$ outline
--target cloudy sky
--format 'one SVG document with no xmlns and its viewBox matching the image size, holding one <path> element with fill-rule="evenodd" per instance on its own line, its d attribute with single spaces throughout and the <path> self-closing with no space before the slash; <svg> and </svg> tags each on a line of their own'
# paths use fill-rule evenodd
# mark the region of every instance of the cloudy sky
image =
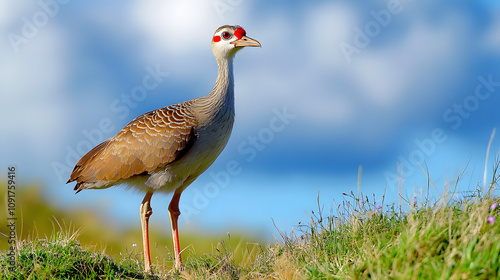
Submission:
<svg viewBox="0 0 500 280">
<path fill-rule="evenodd" d="M 288 231 L 299 222 L 306 222 L 319 194 L 321 203 L 327 207 L 342 200 L 341 193 L 358 192 L 358 171 L 362 170 L 360 189 L 366 195 L 380 199 L 386 189 L 386 204 L 398 200 L 398 188 L 404 199 L 420 199 L 427 194 L 428 179 L 422 168 L 427 170 L 436 189 L 430 189 L 430 195 L 441 193 L 461 174 L 458 192 L 470 191 L 483 184 L 487 148 L 493 129 L 500 125 L 500 6 L 497 1 L 396 1 L 264 1 L 227 0 L 203 1 L 74 1 L 66 0 L 16 1 L 0 0 L 0 89 L 3 136 L 0 140 L 3 166 L 17 166 L 19 183 L 42 182 L 48 199 L 61 207 L 90 206 L 123 223 L 138 223 L 141 194 L 118 187 L 106 190 L 84 191 L 75 196 L 72 184 L 64 185 L 76 161 L 99 142 L 113 136 L 132 119 L 145 112 L 207 94 L 212 89 L 218 69 L 209 46 L 214 30 L 223 24 L 239 24 L 246 29 L 247 35 L 260 41 L 263 48 L 250 48 L 239 52 L 235 61 L 236 97 L 236 123 L 229 144 L 214 165 L 184 192 L 181 202 L 181 228 L 198 228 L 224 233 L 231 227 L 262 233 L 270 241 L 274 232 L 271 217 L 279 228 Z M 152 221 L 169 232 L 168 211 L 169 196 L 155 196 L 152 203 L 155 214 Z M 492 141 L 487 170 L 491 176 L 493 160 L 500 147 L 499 133 Z M 149 76 L 154 86 L 144 86 Z"/>
</svg>

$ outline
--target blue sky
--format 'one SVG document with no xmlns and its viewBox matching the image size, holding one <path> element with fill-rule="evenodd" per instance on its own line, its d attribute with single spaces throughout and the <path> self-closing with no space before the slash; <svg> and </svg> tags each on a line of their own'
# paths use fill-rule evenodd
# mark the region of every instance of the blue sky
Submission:
<svg viewBox="0 0 500 280">
<path fill-rule="evenodd" d="M 122 224 L 139 224 L 138 208 L 143 195 L 117 187 L 106 190 L 82 192 L 75 196 L 70 185 L 64 185 L 77 159 L 99 142 L 113 136 L 130 120 L 145 112 L 207 94 L 212 88 L 218 71 L 210 47 L 211 37 L 216 28 L 225 24 L 239 24 L 246 29 L 247 35 L 262 42 L 262 49 L 246 49 L 238 53 L 235 63 L 237 117 L 232 137 L 225 150 L 211 168 L 185 191 L 181 200 L 181 228 L 196 228 L 224 234 L 231 228 L 262 234 L 269 241 L 275 232 L 271 217 L 282 230 L 288 231 L 299 222 L 307 222 L 310 211 L 316 209 L 316 197 L 327 207 L 342 200 L 342 193 L 357 192 L 358 169 L 362 166 L 361 192 L 381 198 L 386 188 L 386 202 L 398 201 L 397 166 L 402 163 L 401 191 L 405 197 L 421 199 L 427 189 L 427 179 L 420 166 L 428 168 L 432 180 L 440 193 L 465 169 L 458 191 L 473 190 L 477 184 L 482 185 L 487 146 L 493 129 L 499 125 L 500 85 L 500 6 L 493 1 L 375 1 L 369 3 L 350 1 L 143 1 L 13 1 L 0 1 L 0 77 L 4 136 L 1 140 L 3 166 L 16 164 L 20 183 L 42 182 L 48 198 L 61 207 L 90 206 Z M 170 197 L 153 196 L 153 223 L 169 231 L 167 207 Z M 493 139 L 487 171 L 491 173 L 493 159 L 500 147 L 500 134 Z M 144 79 L 149 76 L 155 80 L 154 87 L 145 88 Z"/>
</svg>

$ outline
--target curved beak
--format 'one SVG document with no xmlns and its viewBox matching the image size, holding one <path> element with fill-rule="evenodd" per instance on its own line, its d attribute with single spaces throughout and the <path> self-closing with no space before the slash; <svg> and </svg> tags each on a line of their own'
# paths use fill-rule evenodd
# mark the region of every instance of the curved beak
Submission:
<svg viewBox="0 0 500 280">
<path fill-rule="evenodd" d="M 231 43 L 235 45 L 235 47 L 261 47 L 261 45 L 257 40 L 250 38 L 246 36 L 242 36 L 241 38 Z"/>
</svg>

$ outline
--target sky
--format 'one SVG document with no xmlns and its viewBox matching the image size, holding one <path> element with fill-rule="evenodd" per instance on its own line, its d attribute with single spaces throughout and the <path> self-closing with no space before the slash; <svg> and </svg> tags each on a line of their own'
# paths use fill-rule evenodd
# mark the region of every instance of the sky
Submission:
<svg viewBox="0 0 500 280">
<path fill-rule="evenodd" d="M 245 28 L 248 36 L 258 40 L 263 48 L 247 48 L 238 53 L 234 63 L 235 78 L 236 120 L 231 139 L 219 159 L 182 194 L 180 228 L 205 230 L 223 234 L 234 229 L 261 235 L 265 240 L 273 240 L 277 228 L 289 233 L 299 222 L 307 222 L 319 199 L 326 210 L 345 199 L 342 193 L 359 192 L 377 199 L 375 203 L 384 205 L 404 199 L 422 201 L 427 195 L 438 197 L 457 183 L 457 193 L 463 193 L 484 185 L 485 163 L 488 182 L 500 144 L 498 130 L 487 152 L 492 133 L 500 125 L 500 4 L 493 0 L 473 1 L 247 1 L 243 0 L 187 1 L 78 1 L 64 0 L 16 1 L 0 0 L 0 90 L 3 131 L 0 140 L 2 166 L 17 166 L 18 184 L 41 183 L 47 198 L 61 208 L 86 206 L 123 225 L 139 225 L 139 206 L 144 195 L 121 187 L 73 193 L 74 183 L 65 185 L 75 162 L 94 146 L 115 134 L 132 119 L 145 112 L 208 94 L 216 80 L 217 66 L 210 47 L 212 33 L 223 24 L 238 24 Z M 154 195 L 152 202 L 154 213 L 151 222 L 170 232 L 167 207 L 170 199 L 169 195 Z M 428 191 L 429 177 L 435 187 Z"/>
</svg>

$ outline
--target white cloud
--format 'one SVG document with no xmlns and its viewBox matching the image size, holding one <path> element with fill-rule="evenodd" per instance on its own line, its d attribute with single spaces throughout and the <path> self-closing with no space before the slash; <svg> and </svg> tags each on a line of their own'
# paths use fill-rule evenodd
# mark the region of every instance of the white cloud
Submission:
<svg viewBox="0 0 500 280">
<path fill-rule="evenodd" d="M 0 0 L 0 28 L 4 28 L 12 23 L 16 23 L 16 24 L 21 22 L 21 18 L 27 11 L 37 7 L 34 2 L 11 1 L 7 0 Z"/>
<path fill-rule="evenodd" d="M 10 12 L 10 6 L 12 6 L 11 1 L 5 0 L 0 0 L 0 27 L 5 27 L 6 24 L 11 21 L 10 18 L 11 13 Z"/>
<path fill-rule="evenodd" d="M 414 22 L 409 30 L 399 40 L 380 48 L 365 50 L 352 65 L 354 79 L 361 88 L 360 93 L 371 105 L 377 107 L 396 108 L 402 105 L 416 107 L 433 102 L 441 98 L 449 98 L 448 94 L 435 95 L 436 91 L 442 85 L 451 82 L 448 78 L 467 70 L 464 63 L 465 56 L 462 37 L 470 31 L 466 28 L 464 19 L 458 15 L 449 15 L 441 25 L 436 27 L 420 21 Z M 419 88 L 419 98 L 411 98 Z M 401 114 L 401 110 L 396 110 L 395 114 Z M 445 74 L 443 69 L 447 69 Z M 411 100 L 411 104 L 406 103 Z"/>
<path fill-rule="evenodd" d="M 140 26 L 152 40 L 152 43 L 155 44 L 165 51 L 178 54 L 191 53 L 198 51 L 203 47 L 209 46 L 211 36 L 215 30 L 221 25 L 231 23 L 225 23 L 221 24 L 221 19 L 218 14 L 223 14 L 222 21 L 227 15 L 227 19 L 242 18 L 241 14 L 244 10 L 244 3 L 238 3 L 234 1 L 228 1 L 236 4 L 230 7 L 228 11 L 217 12 L 216 8 L 213 1 L 168 1 L 155 0 L 151 1 L 136 1 L 130 8 L 130 16 L 133 20 L 132 24 Z M 206 45 L 200 43 L 200 41 L 206 42 Z"/>
<path fill-rule="evenodd" d="M 352 138 L 364 145 L 382 144 L 396 133 L 400 133 L 401 125 L 409 119 L 419 118 L 437 109 L 439 105 L 453 97 L 455 93 L 442 89 L 457 82 L 468 73 L 468 47 L 465 43 L 473 34 L 466 16 L 457 11 L 444 14 L 437 23 L 430 23 L 421 16 L 422 10 L 406 10 L 409 23 L 403 32 L 398 31 L 396 36 L 391 34 L 367 48 L 349 65 L 339 50 L 338 42 L 352 38 L 353 26 L 360 23 L 352 7 L 339 4 L 328 4 L 315 7 L 301 19 L 277 16 L 272 19 L 261 19 L 259 30 L 264 48 L 251 55 L 252 61 L 244 61 L 248 72 L 237 77 L 237 86 L 244 94 L 238 92 L 237 100 L 242 108 L 238 112 L 239 116 L 255 124 L 266 122 L 265 115 L 256 114 L 251 108 L 265 109 L 287 105 L 305 121 L 309 123 L 309 129 L 320 128 L 335 132 L 336 137 Z M 394 16 L 392 24 L 400 24 Z M 393 29 L 381 32 L 395 32 Z M 244 58 L 250 54 L 240 54 Z"/>
<path fill-rule="evenodd" d="M 351 5 L 344 3 L 335 2 L 335 3 L 320 4 L 311 8 L 306 14 L 304 18 L 304 23 L 298 34 L 310 62 L 322 67 L 330 67 L 333 65 L 345 65 L 345 58 L 339 47 L 340 42 L 349 42 L 352 38 L 353 28 L 359 20 L 359 16 Z"/>
<path fill-rule="evenodd" d="M 67 119 L 70 112 L 68 105 L 68 99 L 65 95 L 64 88 L 67 70 L 64 60 L 66 53 L 66 46 L 58 29 L 47 26 L 18 51 L 15 55 L 10 45 L 0 45 L 0 52 L 9 54 L 0 65 L 0 84 L 2 84 L 3 118 L 9 120 L 4 122 L 4 129 L 9 132 L 9 137 L 3 137 L 0 141 L 8 143 L 1 145 L 11 147 L 8 152 L 14 159 L 19 160 L 24 156 L 34 158 L 51 155 L 58 150 L 58 143 L 64 140 L 57 132 L 63 127 L 68 127 Z"/>
<path fill-rule="evenodd" d="M 301 19 L 275 16 L 271 19 L 265 18 L 260 20 L 257 33 L 263 45 L 262 49 L 254 52 L 241 54 L 236 64 L 245 63 L 245 74 L 237 73 L 237 101 L 242 108 L 237 111 L 240 117 L 256 124 L 265 122 L 265 115 L 255 117 L 255 112 L 246 108 L 259 108 L 259 110 L 287 105 L 299 112 L 304 119 L 310 120 L 313 126 L 336 129 L 337 135 L 353 133 L 349 125 L 355 124 L 359 127 L 363 127 L 367 134 L 376 133 L 378 138 L 385 136 L 372 129 L 374 120 L 388 132 L 399 127 L 395 124 L 420 113 L 416 108 L 421 108 L 430 102 L 449 97 L 446 93 L 436 97 L 435 92 L 439 86 L 451 82 L 445 78 L 456 77 L 453 73 L 442 74 L 443 69 L 452 68 L 449 72 L 464 71 L 463 50 L 460 46 L 462 38 L 455 30 L 459 28 L 464 32 L 469 32 L 464 26 L 466 22 L 460 15 L 451 14 L 437 27 L 429 25 L 416 17 L 408 31 L 375 48 L 366 48 L 351 65 L 346 65 L 344 56 L 339 50 L 339 42 L 351 39 L 353 27 L 359 20 L 352 7 L 339 4 L 327 4 L 314 7 Z M 419 87 L 423 90 L 419 96 L 412 96 Z M 365 135 L 364 139 L 372 142 L 371 135 Z"/>
</svg>

